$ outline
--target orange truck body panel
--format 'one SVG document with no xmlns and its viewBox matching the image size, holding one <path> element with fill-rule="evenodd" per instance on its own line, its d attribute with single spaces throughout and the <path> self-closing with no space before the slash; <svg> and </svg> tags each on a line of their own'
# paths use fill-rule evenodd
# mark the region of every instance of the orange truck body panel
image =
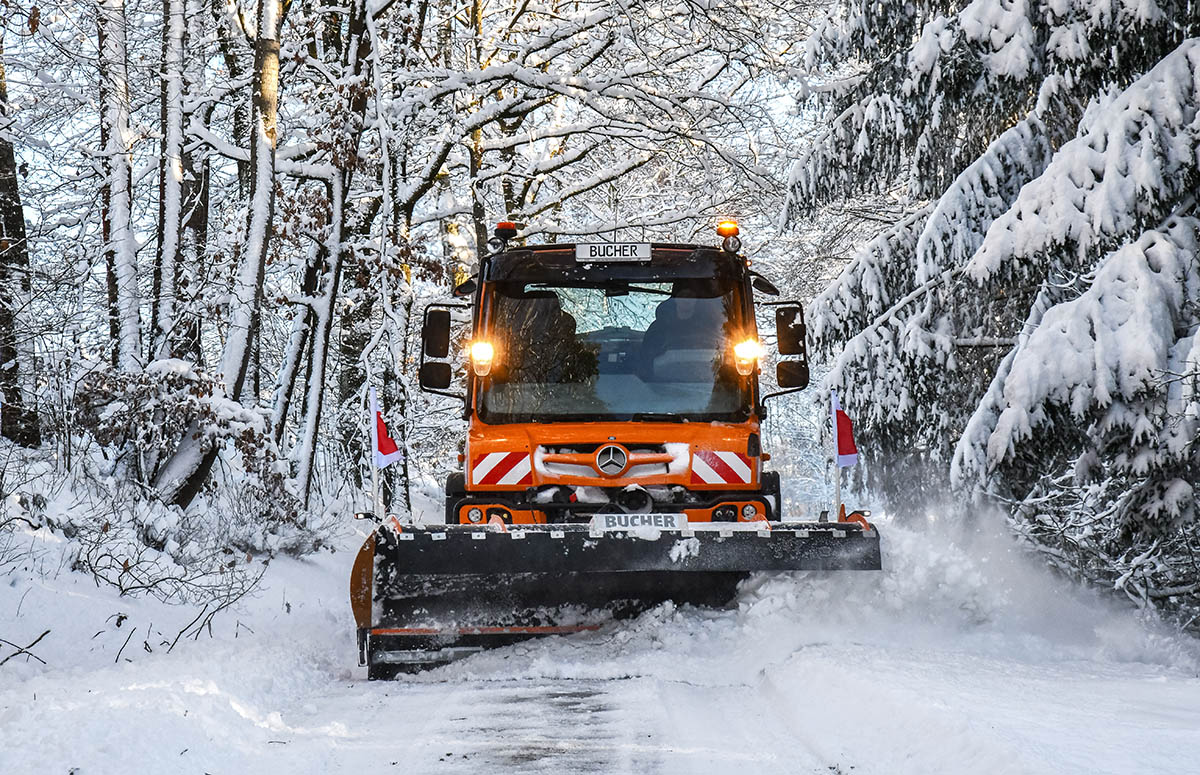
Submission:
<svg viewBox="0 0 1200 775">
<path fill-rule="evenodd" d="M 695 490 L 757 489 L 761 467 L 760 456 L 747 456 L 750 436 L 760 429 L 756 419 L 746 423 L 652 423 L 646 422 L 544 423 L 488 425 L 473 418 L 468 436 L 465 459 L 467 492 L 478 493 L 548 485 L 621 487 L 629 485 L 653 486 L 676 485 Z M 610 477 L 597 470 L 589 453 L 560 454 L 546 453 L 544 449 L 586 445 L 604 445 L 611 442 L 629 450 L 629 464 L 622 474 Z M 705 481 L 693 473 L 693 457 L 712 452 L 728 453 L 721 461 L 730 460 L 729 454 L 736 455 L 748 469 L 726 470 L 714 471 L 722 481 Z M 515 480 L 516 473 L 524 472 L 525 463 L 518 461 L 501 476 L 494 466 L 485 475 L 478 474 L 493 454 L 519 452 L 530 456 L 528 475 Z M 636 450 L 641 445 L 665 445 L 686 443 L 688 450 L 685 464 L 672 466 L 674 455 L 658 453 L 639 454 Z M 510 461 L 501 460 L 497 465 L 504 465 Z"/>
<path fill-rule="evenodd" d="M 740 516 L 744 505 L 753 503 L 761 514 L 766 508 L 759 495 L 761 476 L 762 454 L 750 456 L 751 436 L 760 430 L 757 418 L 744 423 L 566 422 L 489 425 L 472 416 L 464 458 L 466 494 L 476 498 L 547 486 L 622 488 L 633 486 L 648 488 L 678 486 L 697 493 L 747 491 L 746 500 L 723 499 L 722 504 L 734 506 Z M 601 470 L 594 452 L 557 452 L 564 447 L 602 447 L 615 444 L 627 453 L 628 462 L 623 471 L 610 477 Z M 546 514 L 536 509 L 508 509 L 514 524 L 545 523 Z M 683 508 L 689 521 L 711 522 L 712 508 Z M 469 505 L 459 508 L 458 521 L 467 524 Z M 667 448 L 668 452 L 638 451 L 647 447 Z"/>
</svg>

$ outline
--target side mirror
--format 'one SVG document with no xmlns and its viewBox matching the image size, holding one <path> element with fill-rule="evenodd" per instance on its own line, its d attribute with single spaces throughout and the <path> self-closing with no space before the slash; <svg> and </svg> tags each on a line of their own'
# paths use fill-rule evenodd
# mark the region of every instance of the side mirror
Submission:
<svg viewBox="0 0 1200 775">
<path fill-rule="evenodd" d="M 806 361 L 782 361 L 777 364 L 776 373 L 778 385 L 782 388 L 789 389 L 802 389 L 807 387 L 809 383 L 809 369 Z"/>
<path fill-rule="evenodd" d="M 778 296 L 780 292 L 777 287 L 764 277 L 756 273 L 752 273 L 753 278 L 752 283 L 753 288 L 765 294 L 772 296 Z"/>
<path fill-rule="evenodd" d="M 468 397 L 464 394 L 443 392 L 454 382 L 455 366 L 459 361 L 458 354 L 452 352 L 452 311 L 470 309 L 471 305 L 466 303 L 451 303 L 435 302 L 425 307 L 421 331 L 421 354 L 418 381 L 422 390 L 464 400 Z"/>
<path fill-rule="evenodd" d="M 781 355 L 806 355 L 805 343 L 806 329 L 803 319 L 803 311 L 799 305 L 789 305 L 776 307 L 776 326 L 778 350 Z"/>
<path fill-rule="evenodd" d="M 477 289 L 477 282 L 473 277 L 465 281 L 454 288 L 453 293 L 454 297 L 462 297 L 472 295 Z"/>
<path fill-rule="evenodd" d="M 422 331 L 423 350 L 425 355 L 432 358 L 445 358 L 449 355 L 451 318 L 449 310 L 445 309 L 430 309 L 426 311 Z M 422 382 L 424 379 L 424 370 L 422 370 Z"/>
<path fill-rule="evenodd" d="M 420 367 L 419 379 L 422 389 L 443 390 L 450 386 L 452 378 L 452 369 L 450 363 L 440 362 L 426 362 Z"/>
</svg>

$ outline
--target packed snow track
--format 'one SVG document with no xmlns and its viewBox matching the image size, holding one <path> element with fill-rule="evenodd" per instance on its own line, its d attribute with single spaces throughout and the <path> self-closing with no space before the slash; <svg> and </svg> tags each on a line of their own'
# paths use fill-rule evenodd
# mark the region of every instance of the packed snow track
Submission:
<svg viewBox="0 0 1200 775">
<path fill-rule="evenodd" d="M 503 772 L 924 774 L 933 773 L 1160 773 L 1193 771 L 1200 744 L 1200 653 L 1194 643 L 1043 572 L 1001 538 L 979 535 L 953 541 L 933 525 L 915 529 L 886 524 L 884 573 L 785 574 L 752 578 L 730 609 L 708 611 L 663 605 L 634 620 L 576 636 L 534 641 L 485 653 L 440 669 L 392 682 L 368 683 L 358 666 L 345 588 L 352 551 L 271 563 L 260 596 L 218 619 L 209 633 L 166 647 L 196 612 L 117 597 L 76 573 L 43 580 L 21 571 L 9 576 L 0 594 L 0 638 L 23 645 L 50 630 L 32 651 L 47 664 L 20 655 L 0 668 L 0 769 L 6 773 Z"/>
</svg>

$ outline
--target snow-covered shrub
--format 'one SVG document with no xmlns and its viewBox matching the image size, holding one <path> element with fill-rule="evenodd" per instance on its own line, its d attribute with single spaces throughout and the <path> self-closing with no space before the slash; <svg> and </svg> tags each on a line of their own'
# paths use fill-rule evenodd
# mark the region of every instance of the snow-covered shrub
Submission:
<svg viewBox="0 0 1200 775">
<path fill-rule="evenodd" d="M 130 459 L 114 459 L 114 471 L 126 472 L 142 485 L 150 486 L 160 462 L 194 421 L 201 418 L 212 442 L 227 439 L 245 446 L 258 442 L 263 450 L 264 423 L 261 416 L 233 402 L 223 402 L 213 397 L 219 394 L 212 378 L 198 373 L 186 362 L 173 359 L 152 362 L 144 371 L 126 372 L 100 366 L 79 379 L 74 395 L 77 422 L 80 429 L 90 433 L 97 442 Z"/>
<path fill-rule="evenodd" d="M 136 481 L 112 475 L 111 450 L 80 438 L 70 467 L 66 467 L 52 449 L 24 449 L 0 440 L 0 486 L 5 496 L 0 502 L 0 572 L 20 567 L 42 576 L 68 569 L 90 575 L 95 581 L 129 595 L 151 595 L 167 602 L 196 604 L 212 615 L 253 589 L 272 553 L 277 551 L 306 552 L 318 547 L 329 528 L 267 523 L 251 515 L 222 511 L 222 496 L 233 489 L 218 475 L 213 494 L 186 510 L 162 503 Z"/>
<path fill-rule="evenodd" d="M 47 524 L 81 545 L 76 565 L 123 588 L 131 572 L 124 565 L 178 566 L 183 574 L 207 573 L 226 564 L 225 555 L 281 551 L 301 553 L 320 546 L 322 529 L 310 526 L 310 516 L 289 486 L 287 462 L 280 459 L 262 413 L 225 398 L 214 380 L 183 360 L 157 360 L 138 372 L 121 372 L 101 366 L 90 371 L 76 383 L 73 399 L 72 428 L 81 450 L 68 471 L 55 466 L 41 478 L 42 485 L 64 479 L 66 489 L 87 504 L 47 515 Z M 214 471 L 202 496 L 186 509 L 163 504 L 152 484 L 161 464 L 191 427 L 205 428 L 204 445 L 218 448 Z M 115 543 L 124 547 L 116 555 L 110 546 Z M 180 578 L 175 572 L 162 578 Z"/>
<path fill-rule="evenodd" d="M 166 601 L 200 604 L 235 600 L 253 588 L 262 572 L 262 563 L 255 564 L 253 555 L 235 546 L 216 542 L 205 515 L 196 512 L 180 515 L 177 510 L 151 501 L 118 501 L 101 492 L 98 497 L 83 494 L 74 500 L 71 513 L 57 515 L 56 523 L 70 526 L 71 540 L 67 554 L 72 570 L 88 573 L 99 582 L 110 585 L 127 595 L 147 594 Z"/>
<path fill-rule="evenodd" d="M 1200 611 L 1192 549 L 1197 533 L 1197 332 L 1200 327 L 1196 216 L 1200 172 L 1200 12 L 1193 3 L 1026 2 L 863 2 L 844 0 L 809 44 L 810 81 L 829 111 L 829 129 L 812 143 L 793 173 L 789 212 L 794 218 L 831 199 L 903 184 L 915 201 L 916 214 L 869 244 L 813 306 L 812 328 L 818 349 L 834 359 L 828 380 L 856 412 L 869 479 L 895 508 L 917 510 L 926 498 L 950 490 L 1007 504 L 1015 527 L 1063 568 L 1129 592 L 1136 600 L 1183 611 Z"/>
<path fill-rule="evenodd" d="M 77 426 L 90 434 L 98 443 L 113 450 L 112 474 L 125 475 L 149 489 L 164 459 L 192 427 L 203 429 L 202 446 L 211 447 L 227 443 L 238 455 L 243 470 L 254 477 L 253 485 L 262 493 L 256 517 L 268 523 L 295 523 L 301 520 L 301 504 L 287 486 L 285 461 L 280 460 L 263 414 L 228 398 L 212 377 L 194 369 L 191 364 L 174 358 L 151 362 L 143 371 L 127 373 L 105 368 L 93 371 L 79 381 L 75 394 Z"/>
</svg>

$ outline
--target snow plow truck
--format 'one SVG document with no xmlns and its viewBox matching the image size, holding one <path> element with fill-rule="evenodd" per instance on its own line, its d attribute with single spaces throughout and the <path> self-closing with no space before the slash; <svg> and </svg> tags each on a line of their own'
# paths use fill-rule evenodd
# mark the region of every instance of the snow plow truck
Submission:
<svg viewBox="0 0 1200 775">
<path fill-rule="evenodd" d="M 808 386 L 803 311 L 798 303 L 769 300 L 780 292 L 741 255 L 736 222 L 720 223 L 721 246 L 645 243 L 513 245 L 515 225 L 502 222 L 476 275 L 456 287 L 453 300 L 425 308 L 419 378 L 422 389 L 462 400 L 467 430 L 459 459 L 464 467 L 445 482 L 445 524 L 413 524 L 385 518 L 363 544 L 352 569 L 351 599 L 362 663 L 371 679 L 388 678 L 525 638 L 590 630 L 665 601 L 719 606 L 732 600 L 738 582 L 754 571 L 880 569 L 879 535 L 863 511 L 800 522 L 784 515 L 779 474 L 769 470 L 759 431 L 767 400 Z M 755 310 L 774 317 L 778 391 L 763 395 L 758 378 L 763 351 Z M 469 319 L 469 336 L 452 337 L 455 316 Z"/>
</svg>

